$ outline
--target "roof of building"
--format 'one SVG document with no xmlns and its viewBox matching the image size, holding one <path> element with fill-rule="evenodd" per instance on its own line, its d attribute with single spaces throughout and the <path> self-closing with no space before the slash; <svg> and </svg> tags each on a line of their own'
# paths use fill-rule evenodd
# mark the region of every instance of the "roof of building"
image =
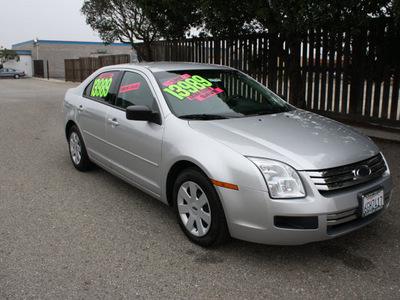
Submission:
<svg viewBox="0 0 400 300">
<path fill-rule="evenodd" d="M 19 55 L 31 55 L 31 51 L 29 50 L 16 50 L 15 52 Z"/>
<path fill-rule="evenodd" d="M 49 40 L 37 40 L 36 43 L 41 44 L 50 44 L 79 45 L 99 45 L 104 46 L 106 45 L 102 42 L 95 42 L 75 41 L 67 41 Z M 12 45 L 13 48 L 30 44 L 34 44 L 36 40 L 31 40 L 29 41 L 28 41 Z M 116 43 L 111 43 L 110 46 L 126 46 L 130 47 L 132 45 L 128 44 Z"/>
</svg>

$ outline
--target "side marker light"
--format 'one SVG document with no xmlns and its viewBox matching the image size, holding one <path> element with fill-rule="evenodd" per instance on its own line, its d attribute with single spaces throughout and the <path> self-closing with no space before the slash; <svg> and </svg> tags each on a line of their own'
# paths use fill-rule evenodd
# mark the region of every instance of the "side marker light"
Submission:
<svg viewBox="0 0 400 300">
<path fill-rule="evenodd" d="M 238 186 L 233 184 L 222 182 L 211 179 L 211 182 L 215 185 L 221 187 L 226 188 L 228 189 L 239 190 Z"/>
</svg>

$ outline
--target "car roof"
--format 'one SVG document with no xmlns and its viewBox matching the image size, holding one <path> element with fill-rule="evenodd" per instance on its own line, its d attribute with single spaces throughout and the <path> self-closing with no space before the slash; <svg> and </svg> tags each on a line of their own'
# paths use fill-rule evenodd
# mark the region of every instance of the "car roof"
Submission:
<svg viewBox="0 0 400 300">
<path fill-rule="evenodd" d="M 206 64 L 199 63 L 179 62 L 143 62 L 139 63 L 126 64 L 118 65 L 118 67 L 123 68 L 141 67 L 149 70 L 152 72 L 163 72 L 167 71 L 188 70 L 213 69 L 231 69 L 228 67 L 220 65 Z"/>
</svg>

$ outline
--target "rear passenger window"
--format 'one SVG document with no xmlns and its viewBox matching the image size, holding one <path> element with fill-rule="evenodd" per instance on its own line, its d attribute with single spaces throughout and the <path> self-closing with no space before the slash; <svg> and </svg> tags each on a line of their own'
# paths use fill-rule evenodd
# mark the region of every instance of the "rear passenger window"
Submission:
<svg viewBox="0 0 400 300">
<path fill-rule="evenodd" d="M 111 88 L 113 81 L 117 80 L 117 73 L 119 73 L 114 71 L 112 72 L 106 72 L 101 74 L 94 79 L 86 88 L 84 92 L 84 96 L 99 100 L 105 101 L 111 103 L 112 101 L 111 93 L 110 95 Z"/>
<path fill-rule="evenodd" d="M 145 105 L 152 109 L 155 100 L 153 95 L 147 82 L 144 77 L 136 73 L 130 72 L 126 72 L 121 82 L 116 103 L 116 106 L 123 108 L 134 105 Z"/>
</svg>

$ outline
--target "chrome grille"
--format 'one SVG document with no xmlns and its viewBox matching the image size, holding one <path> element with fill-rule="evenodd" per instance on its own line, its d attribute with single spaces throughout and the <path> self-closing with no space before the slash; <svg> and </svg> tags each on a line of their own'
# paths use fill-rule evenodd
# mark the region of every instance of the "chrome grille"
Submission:
<svg viewBox="0 0 400 300">
<path fill-rule="evenodd" d="M 327 215 L 327 225 L 330 226 L 335 226 L 352 221 L 353 220 L 357 219 L 357 209 L 353 209 L 339 213 L 331 214 Z"/>
<path fill-rule="evenodd" d="M 340 167 L 316 171 L 307 171 L 308 174 L 312 179 L 318 190 L 323 191 L 331 191 L 353 186 L 380 177 L 387 169 L 385 162 L 381 154 L 379 154 L 371 158 L 357 163 L 356 163 Z M 369 174 L 359 174 L 361 169 L 364 170 L 368 170 Z"/>
</svg>

